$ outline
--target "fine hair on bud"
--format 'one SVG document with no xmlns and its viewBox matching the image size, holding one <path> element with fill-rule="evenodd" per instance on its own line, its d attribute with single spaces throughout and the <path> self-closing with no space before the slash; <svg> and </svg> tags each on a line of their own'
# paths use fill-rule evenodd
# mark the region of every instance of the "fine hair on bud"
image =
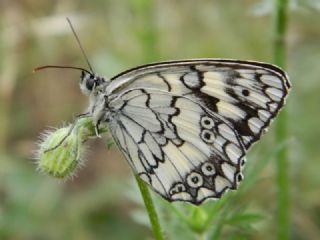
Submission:
<svg viewBox="0 0 320 240">
<path fill-rule="evenodd" d="M 61 178 L 72 177 L 75 173 L 78 167 L 83 164 L 84 147 L 83 146 L 83 139 L 81 139 L 81 135 L 78 128 L 74 128 L 70 125 L 71 126 L 63 127 L 58 129 L 45 131 L 42 135 L 35 158 L 36 158 L 37 170 L 43 173 L 56 178 Z"/>
<path fill-rule="evenodd" d="M 38 171 L 47 175 L 57 178 L 64 179 L 73 177 L 79 168 L 84 166 L 85 143 L 89 138 L 96 137 L 95 127 L 90 117 L 76 119 L 74 123 L 60 128 L 45 130 L 40 136 L 40 140 L 38 144 L 38 148 L 35 154 L 35 158 Z M 106 132 L 107 128 L 101 128 L 101 132 Z"/>
</svg>

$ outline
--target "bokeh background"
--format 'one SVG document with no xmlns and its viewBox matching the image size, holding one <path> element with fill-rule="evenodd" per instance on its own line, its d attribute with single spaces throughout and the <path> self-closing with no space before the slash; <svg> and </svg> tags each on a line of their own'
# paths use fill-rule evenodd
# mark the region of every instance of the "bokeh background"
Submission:
<svg viewBox="0 0 320 240">
<path fill-rule="evenodd" d="M 0 0 L 0 239 L 153 239 L 139 192 L 128 164 L 114 145 L 109 151 L 102 140 L 90 140 L 86 164 L 73 179 L 64 182 L 55 180 L 36 172 L 32 156 L 39 134 L 49 127 L 60 127 L 65 122 L 72 122 L 75 116 L 84 111 L 87 105 L 87 98 L 81 94 L 78 85 L 80 73 L 72 70 L 49 69 L 32 74 L 32 69 L 40 65 L 55 64 L 88 67 L 64 17 L 70 17 L 88 56 L 96 72 L 103 76 L 110 77 L 128 68 L 151 62 L 174 59 L 211 57 L 255 60 L 271 62 L 273 53 L 273 1 L 247 0 L 232 1 L 204 0 L 199 1 L 145 0 L 114 1 L 108 0 L 70 0 L 66 1 L 32 0 Z M 294 87 L 287 102 L 288 126 L 290 197 L 290 239 L 320 239 L 320 150 L 319 146 L 320 126 L 320 0 L 291 0 L 290 4 L 287 39 L 287 69 Z M 271 157 L 259 173 L 259 179 L 233 204 L 241 206 L 245 203 L 249 210 L 262 214 L 264 218 L 250 223 L 250 229 L 246 232 L 240 229 L 238 233 L 245 239 L 274 239 L 277 226 L 275 219 L 277 209 L 276 204 L 277 189 L 275 173 L 275 158 Z M 161 209 L 161 223 L 169 239 L 197 239 L 187 226 L 178 221 L 166 202 L 153 194 L 157 208 Z M 248 166 L 256 164 L 275 151 L 274 128 L 248 153 Z M 230 225 L 221 232 L 221 239 L 227 239 L 234 230 Z"/>
</svg>

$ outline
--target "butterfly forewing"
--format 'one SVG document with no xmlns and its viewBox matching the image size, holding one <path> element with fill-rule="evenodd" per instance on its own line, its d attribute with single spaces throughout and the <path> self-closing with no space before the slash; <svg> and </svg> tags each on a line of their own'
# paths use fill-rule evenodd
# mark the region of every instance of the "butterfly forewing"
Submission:
<svg viewBox="0 0 320 240">
<path fill-rule="evenodd" d="M 116 114 L 109 124 L 115 140 L 136 173 L 166 199 L 187 201 L 197 204 L 208 198 L 219 198 L 225 190 L 238 188 L 238 181 L 242 179 L 241 168 L 244 162 L 245 150 L 249 148 L 252 143 L 258 140 L 283 105 L 290 86 L 289 80 L 283 71 L 272 65 L 254 62 L 213 59 L 205 60 L 191 60 L 159 63 L 142 66 L 129 70 L 114 77 L 106 90 L 108 96 L 114 99 L 109 105 Z"/>
</svg>

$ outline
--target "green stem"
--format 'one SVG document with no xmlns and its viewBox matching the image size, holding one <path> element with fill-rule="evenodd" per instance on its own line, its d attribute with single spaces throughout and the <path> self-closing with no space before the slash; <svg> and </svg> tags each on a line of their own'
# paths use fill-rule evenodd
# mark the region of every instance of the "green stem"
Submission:
<svg viewBox="0 0 320 240">
<path fill-rule="evenodd" d="M 154 205 L 149 191 L 148 188 L 145 183 L 141 180 L 139 176 L 135 176 L 136 180 L 140 190 L 142 197 L 144 201 L 145 206 L 148 213 L 149 218 L 153 231 L 154 235 L 156 240 L 162 240 L 164 239 L 162 230 L 160 225 L 158 216 Z"/>
<path fill-rule="evenodd" d="M 288 165 L 288 149 L 285 145 L 279 152 L 277 158 L 277 175 L 278 197 L 278 208 L 277 219 L 278 233 L 277 238 L 283 240 L 289 239 L 289 188 Z M 287 23 L 287 12 L 288 0 L 275 0 L 275 14 L 274 29 L 275 33 L 274 46 L 274 63 L 278 65 L 283 68 L 285 67 L 286 53 L 286 46 L 285 39 Z M 286 111 L 283 110 L 277 120 L 276 129 L 276 139 L 279 145 L 287 140 L 287 116 Z"/>
</svg>

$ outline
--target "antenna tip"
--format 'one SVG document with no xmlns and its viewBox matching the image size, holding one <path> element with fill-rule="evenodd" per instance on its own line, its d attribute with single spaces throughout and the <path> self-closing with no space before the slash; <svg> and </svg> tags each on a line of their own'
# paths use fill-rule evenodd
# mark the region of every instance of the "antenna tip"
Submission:
<svg viewBox="0 0 320 240">
<path fill-rule="evenodd" d="M 44 68 L 46 68 L 46 66 L 39 66 L 41 67 L 37 67 L 32 70 L 32 73 L 34 73 Z"/>
</svg>

